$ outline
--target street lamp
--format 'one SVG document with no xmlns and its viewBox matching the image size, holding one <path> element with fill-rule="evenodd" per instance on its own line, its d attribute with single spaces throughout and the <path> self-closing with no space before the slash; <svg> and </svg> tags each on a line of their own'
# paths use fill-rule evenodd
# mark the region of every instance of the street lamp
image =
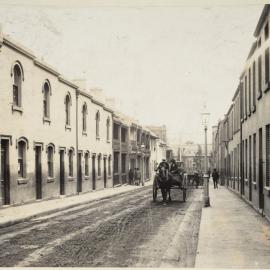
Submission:
<svg viewBox="0 0 270 270">
<path fill-rule="evenodd" d="M 210 175 L 208 175 L 208 168 L 207 151 L 207 127 L 209 120 L 210 113 L 204 112 L 202 114 L 201 112 L 202 119 L 202 123 L 204 127 L 205 137 L 205 152 L 204 169 L 204 177 L 203 175 L 204 183 L 204 207 L 206 207 L 210 206 L 209 188 L 209 179 Z"/>
<path fill-rule="evenodd" d="M 144 160 L 144 155 L 145 145 L 143 144 L 141 144 L 141 148 L 142 158 L 142 175 L 141 173 L 142 179 L 142 186 L 144 186 L 144 176 L 145 172 L 143 171 L 145 171 Z"/>
</svg>

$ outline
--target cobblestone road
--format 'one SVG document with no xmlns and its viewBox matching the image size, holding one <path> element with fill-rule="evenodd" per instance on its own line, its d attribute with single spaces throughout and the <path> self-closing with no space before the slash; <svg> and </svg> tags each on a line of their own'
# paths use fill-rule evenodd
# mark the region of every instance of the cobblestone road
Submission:
<svg viewBox="0 0 270 270">
<path fill-rule="evenodd" d="M 136 266 L 147 267 L 157 267 L 162 265 L 164 257 L 180 226 L 182 221 L 191 205 L 193 210 L 188 233 L 190 239 L 184 239 L 178 261 L 176 266 L 194 266 L 198 236 L 201 211 L 201 190 L 189 190 L 187 202 L 181 202 L 180 190 L 174 190 L 172 194 L 173 202 L 163 206 L 160 196 L 157 202 L 153 203 L 151 187 L 144 188 L 116 196 L 112 198 L 100 200 L 49 215 L 41 217 L 0 230 L 0 266 L 38 266 L 57 267 L 79 266 L 128 267 Z"/>
</svg>

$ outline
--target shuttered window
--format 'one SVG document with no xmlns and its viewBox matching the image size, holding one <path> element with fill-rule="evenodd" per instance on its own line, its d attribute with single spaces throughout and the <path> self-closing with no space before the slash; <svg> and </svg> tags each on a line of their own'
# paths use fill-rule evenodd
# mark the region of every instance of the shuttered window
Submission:
<svg viewBox="0 0 270 270">
<path fill-rule="evenodd" d="M 256 64 L 254 60 L 253 65 L 253 69 L 252 73 L 253 77 L 252 75 L 253 83 L 253 90 L 252 94 L 253 98 L 253 102 L 252 104 L 255 108 L 256 104 Z"/>
<path fill-rule="evenodd" d="M 251 91 L 251 70 L 249 67 L 248 78 L 248 112 L 252 111 L 251 110 L 251 98 L 252 100 Z"/>
<path fill-rule="evenodd" d="M 253 134 L 253 181 L 256 182 L 256 134 L 257 133 Z"/>
<path fill-rule="evenodd" d="M 270 125 L 267 125 L 266 128 L 266 186 L 269 186 L 270 180 Z"/>
<path fill-rule="evenodd" d="M 265 51 L 265 83 L 268 83 L 269 81 L 269 49 L 268 47 Z"/>
<path fill-rule="evenodd" d="M 258 61 L 258 96 L 261 96 L 262 94 L 262 63 L 261 56 L 259 56 Z"/>
</svg>

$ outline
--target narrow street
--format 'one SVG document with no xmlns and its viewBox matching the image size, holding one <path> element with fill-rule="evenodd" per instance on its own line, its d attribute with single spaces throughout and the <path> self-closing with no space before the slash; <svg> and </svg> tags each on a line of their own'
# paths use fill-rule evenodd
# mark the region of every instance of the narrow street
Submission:
<svg viewBox="0 0 270 270">
<path fill-rule="evenodd" d="M 152 190 L 150 186 L 109 198 L 74 207 L 70 209 L 52 214 L 32 219 L 30 221 L 11 226 L 0 230 L 0 266 L 58 267 L 76 266 L 129 267 L 156 267 L 166 265 L 176 265 L 182 267 L 194 267 L 197 247 L 201 213 L 201 189 L 190 189 L 185 204 L 182 200 L 182 194 L 178 189 L 172 192 L 172 202 L 166 205 L 162 205 L 160 192 L 156 203 L 152 202 Z M 175 239 L 176 235 L 181 236 L 181 228 L 184 218 L 187 223 L 185 234 L 189 239 Z M 178 258 L 175 260 L 168 257 L 167 253 L 172 248 L 178 252 Z M 181 243 L 181 249 L 177 251 L 177 246 L 172 247 L 172 243 Z M 188 215 L 191 210 L 192 214 Z"/>
</svg>

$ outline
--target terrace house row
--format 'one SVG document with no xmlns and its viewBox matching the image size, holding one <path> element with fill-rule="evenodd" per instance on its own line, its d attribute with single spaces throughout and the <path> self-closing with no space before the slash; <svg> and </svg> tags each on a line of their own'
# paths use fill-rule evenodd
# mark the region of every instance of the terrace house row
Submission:
<svg viewBox="0 0 270 270">
<path fill-rule="evenodd" d="M 239 81 L 239 84 L 232 100 L 232 104 L 229 109 L 223 120 L 219 122 L 215 136 L 215 149 L 216 163 L 218 168 L 221 172 L 227 186 L 239 194 L 250 204 L 257 210 L 270 218 L 270 90 L 270 71 L 269 67 L 270 63 L 269 51 L 270 47 L 269 33 L 270 13 L 270 5 L 265 5 L 255 30 L 254 35 L 256 39 L 252 46 Z"/>
<path fill-rule="evenodd" d="M 11 205 L 64 195 L 68 195 L 111 187 L 128 182 L 128 171 L 134 164 L 133 157 L 128 155 L 133 151 L 129 144 L 132 124 L 124 125 L 117 115 L 107 103 L 97 95 L 98 89 L 87 90 L 78 82 L 67 80 L 56 70 L 42 60 L 38 59 L 30 50 L 19 44 L 9 37 L 0 32 L 0 151 L 0 174 L 1 178 L 0 187 L 0 205 Z M 150 179 L 149 157 L 150 159 L 149 134 L 142 128 L 138 128 L 139 136 L 136 146 L 146 145 L 143 155 L 144 161 L 144 179 Z M 118 158 L 114 147 L 118 137 L 121 138 L 121 149 Z M 120 124 L 122 132 L 117 135 L 114 127 L 116 123 Z M 116 167 L 121 173 L 117 181 L 116 177 Z"/>
</svg>

